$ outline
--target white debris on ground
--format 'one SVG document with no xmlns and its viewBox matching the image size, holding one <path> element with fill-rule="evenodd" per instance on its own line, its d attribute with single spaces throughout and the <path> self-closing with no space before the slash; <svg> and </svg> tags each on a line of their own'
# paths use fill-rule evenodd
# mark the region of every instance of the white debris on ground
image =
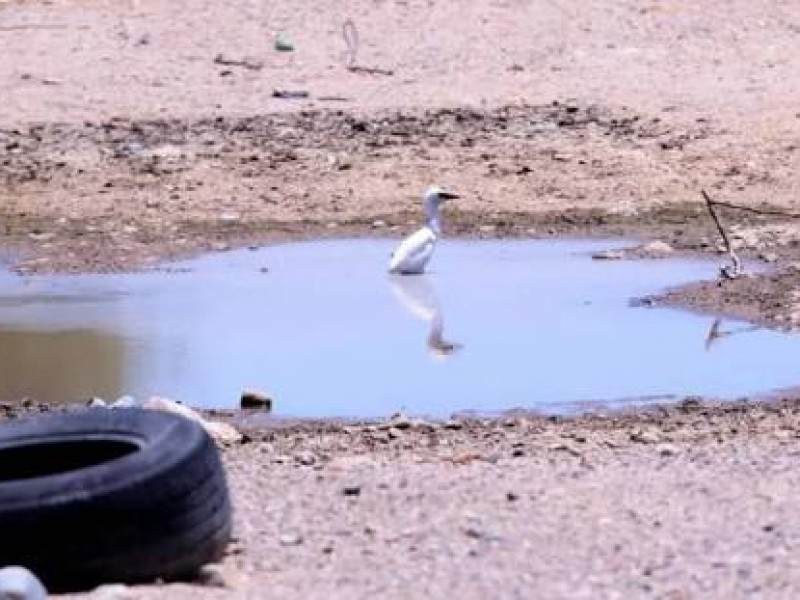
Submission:
<svg viewBox="0 0 800 600">
<path fill-rule="evenodd" d="M 107 407 L 112 409 L 127 408 L 140 408 L 163 411 L 179 415 L 199 423 L 218 444 L 237 443 L 243 440 L 243 435 L 232 426 L 226 423 L 206 420 L 196 411 L 185 405 L 173 400 L 157 396 L 153 396 L 145 400 L 138 400 L 130 396 L 122 396 L 110 404 L 99 398 L 92 398 L 87 405 L 91 407 Z"/>
<path fill-rule="evenodd" d="M 18 566 L 9 566 L 0 569 L 0 600 L 46 600 L 47 596 L 47 592 L 44 586 L 34 574 L 26 568 Z"/>
</svg>

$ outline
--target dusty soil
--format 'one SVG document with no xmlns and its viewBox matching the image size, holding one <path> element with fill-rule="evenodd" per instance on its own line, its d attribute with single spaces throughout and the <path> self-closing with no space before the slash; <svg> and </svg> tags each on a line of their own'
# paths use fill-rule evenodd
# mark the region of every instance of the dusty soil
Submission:
<svg viewBox="0 0 800 600">
<path fill-rule="evenodd" d="M 800 404 L 797 395 L 774 401 L 716 404 L 690 399 L 672 407 L 562 419 L 516 413 L 498 419 L 427 422 L 401 417 L 374 423 L 277 423 L 266 418 L 216 412 L 207 417 L 235 422 L 246 435 L 246 442 L 222 449 L 235 506 L 235 540 L 223 562 L 208 570 L 201 581 L 147 586 L 107 586 L 74 597 L 88 599 L 366 597 L 397 598 L 461 597 L 466 598 L 795 598 L 800 592 L 800 572 L 797 561 L 800 527 L 796 496 L 800 478 L 797 468 Z M 5 406 L 5 416 L 16 416 L 48 406 Z"/>
<path fill-rule="evenodd" d="M 149 2 L 0 0 L 0 257 L 19 273 L 133 269 L 200 252 L 307 237 L 364 235 L 401 236 L 420 222 L 419 195 L 432 182 L 446 183 L 465 195 L 444 217 L 447 235 L 540 237 L 570 235 L 615 236 L 664 241 L 680 252 L 719 253 L 722 244 L 699 196 L 703 188 L 717 199 L 786 215 L 721 211 L 738 251 L 771 269 L 748 277 L 706 282 L 646 299 L 741 316 L 777 327 L 800 326 L 800 219 L 800 171 L 800 4 L 791 0 L 730 0 L 723 5 L 682 0 L 527 1 L 371 0 L 337 3 L 184 0 Z M 460 424 L 420 424 L 402 428 L 307 424 L 251 432 L 252 442 L 225 451 L 237 507 L 239 550 L 221 568 L 229 588 L 169 586 L 169 597 L 401 596 L 528 597 L 796 597 L 798 592 L 796 482 L 798 405 L 788 403 L 678 408 L 646 414 L 556 422 L 529 417 Z M 295 52 L 275 52 L 274 35 L 281 30 L 292 36 Z M 346 18 L 355 23 L 359 43 L 349 50 L 341 31 Z M 164 588 L 136 588 L 133 597 L 164 597 Z M 274 90 L 307 91 L 305 99 L 275 98 Z"/>
</svg>

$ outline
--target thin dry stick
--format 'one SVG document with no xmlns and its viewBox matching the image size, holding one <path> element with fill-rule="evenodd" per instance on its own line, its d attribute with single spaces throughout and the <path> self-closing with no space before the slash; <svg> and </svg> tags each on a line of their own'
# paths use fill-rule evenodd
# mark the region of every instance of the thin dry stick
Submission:
<svg viewBox="0 0 800 600">
<path fill-rule="evenodd" d="M 783 216 L 791 218 L 800 218 L 800 213 L 796 213 L 766 209 L 759 209 L 757 208 L 734 204 L 726 202 L 713 200 L 711 203 L 715 205 L 740 210 L 757 214 L 773 216 Z"/>
<path fill-rule="evenodd" d="M 343 23 L 342 34 L 348 49 L 347 54 L 347 68 L 351 69 L 355 66 L 357 57 L 358 45 L 358 32 L 354 23 L 351 19 L 348 19 Z"/>
<path fill-rule="evenodd" d="M 715 200 L 714 202 L 705 190 L 700 191 L 705 200 L 709 212 L 716 225 L 726 247 L 729 255 L 732 261 L 732 265 L 722 267 L 720 271 L 723 276 L 732 279 L 738 276 L 742 271 L 741 262 L 734 250 L 726 232 L 723 227 L 714 209 Z"/>
<path fill-rule="evenodd" d="M 351 19 L 347 19 L 343 25 L 342 33 L 347 47 L 347 69 L 352 72 L 360 72 L 370 74 L 385 75 L 390 76 L 394 74 L 394 70 L 385 69 L 374 67 L 357 66 L 358 38 L 358 31 L 354 23 Z"/>
</svg>

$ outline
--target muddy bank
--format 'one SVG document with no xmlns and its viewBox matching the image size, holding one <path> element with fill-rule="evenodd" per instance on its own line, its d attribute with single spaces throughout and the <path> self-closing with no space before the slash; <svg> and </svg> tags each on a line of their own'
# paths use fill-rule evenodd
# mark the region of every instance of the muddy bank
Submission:
<svg viewBox="0 0 800 600">
<path fill-rule="evenodd" d="M 7 258 L 19 273 L 135 269 L 200 252 L 299 239 L 354 236 L 403 236 L 420 224 L 419 193 L 433 180 L 456 187 L 465 197 L 444 216 L 448 236 L 516 237 L 601 236 L 663 241 L 680 251 L 719 253 L 723 246 L 698 194 L 702 184 L 717 197 L 755 207 L 791 210 L 797 176 L 795 152 L 742 156 L 733 138 L 716 119 L 643 114 L 624 108 L 557 100 L 540 106 L 519 105 L 489 110 L 451 109 L 387 111 L 367 115 L 337 111 L 313 111 L 242 118 L 136 120 L 32 125 L 0 131 L 0 212 Z M 777 272 L 747 281 L 697 287 L 665 296 L 664 301 L 784 326 L 793 324 L 792 265 L 800 256 L 797 220 L 725 209 L 723 218 L 741 254 L 771 263 Z"/>
<path fill-rule="evenodd" d="M 268 585 L 271 597 L 363 594 L 364 590 L 389 598 L 442 596 L 446 589 L 472 599 L 490 594 L 561 597 L 792 597 L 800 590 L 795 564 L 800 528 L 796 507 L 796 452 L 800 426 L 800 400 L 789 394 L 770 402 L 744 401 L 719 404 L 690 398 L 676 405 L 635 412 L 610 412 L 570 418 L 551 418 L 519 413 L 496 418 L 425 421 L 401 417 L 371 423 L 275 422 L 238 412 L 205 413 L 212 418 L 233 421 L 246 435 L 244 443 L 224 446 L 223 454 L 235 505 L 235 541 L 210 582 L 109 588 L 79 596 L 89 598 L 156 598 L 160 597 L 259 598 Z M 43 407 L 32 404 L 13 413 L 17 416 Z"/>
</svg>

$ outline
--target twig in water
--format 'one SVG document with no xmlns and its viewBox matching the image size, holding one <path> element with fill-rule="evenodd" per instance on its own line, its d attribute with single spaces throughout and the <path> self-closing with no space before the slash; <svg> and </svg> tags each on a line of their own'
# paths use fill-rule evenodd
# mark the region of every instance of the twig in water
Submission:
<svg viewBox="0 0 800 600">
<path fill-rule="evenodd" d="M 706 202 L 708 210 L 718 229 L 731 259 L 732 264 L 721 267 L 720 272 L 722 276 L 732 280 L 737 277 L 743 272 L 741 261 L 734 251 L 731 243 L 718 217 L 714 208 L 715 201 L 712 200 L 705 190 L 700 190 Z"/>
</svg>

